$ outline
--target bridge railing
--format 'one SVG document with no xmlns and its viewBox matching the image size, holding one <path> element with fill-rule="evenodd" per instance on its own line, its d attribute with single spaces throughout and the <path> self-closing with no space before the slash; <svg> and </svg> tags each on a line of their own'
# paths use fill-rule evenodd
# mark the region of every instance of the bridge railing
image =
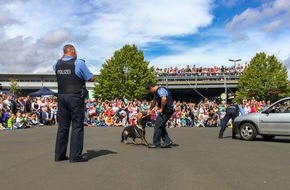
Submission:
<svg viewBox="0 0 290 190">
<path fill-rule="evenodd" d="M 192 76 L 188 76 L 184 75 L 186 76 L 159 76 L 158 79 L 158 84 L 161 85 L 167 86 L 184 85 L 188 85 L 188 84 L 196 86 L 199 85 L 237 85 L 238 83 L 238 79 L 241 77 L 237 75 L 229 75 L 209 76 L 197 76 L 199 75 Z"/>
<path fill-rule="evenodd" d="M 223 85 L 232 86 L 236 87 L 236 86 L 240 77 L 239 75 L 229 74 L 220 74 L 212 76 L 202 75 L 177 75 L 173 76 L 169 75 L 157 76 L 158 82 L 159 85 L 168 86 L 174 88 L 187 88 L 189 85 L 202 88 L 208 88 L 219 87 Z M 55 89 L 57 88 L 57 84 L 55 75 L 27 75 L 23 75 L 19 74 L 19 76 L 15 76 L 18 80 L 18 85 L 23 89 L 36 89 L 40 88 L 44 86 Z M 9 78 L 11 76 L 7 75 L 1 77 L 0 82 L 2 85 L 3 89 L 8 89 L 10 85 Z M 90 89 L 93 89 L 95 82 L 88 82 L 86 86 Z M 98 80 L 95 81 L 98 82 Z"/>
</svg>

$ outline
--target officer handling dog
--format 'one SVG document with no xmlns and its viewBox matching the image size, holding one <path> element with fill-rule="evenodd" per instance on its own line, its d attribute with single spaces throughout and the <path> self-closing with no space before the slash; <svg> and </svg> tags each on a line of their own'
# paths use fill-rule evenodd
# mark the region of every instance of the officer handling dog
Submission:
<svg viewBox="0 0 290 190">
<path fill-rule="evenodd" d="M 221 127 L 218 138 L 222 139 L 223 135 L 224 132 L 227 126 L 228 121 L 229 121 L 231 118 L 233 122 L 234 120 L 238 115 L 239 117 L 239 113 L 241 113 L 241 115 L 245 115 L 245 113 L 242 107 L 236 103 L 232 103 L 234 102 L 230 103 L 226 109 L 226 114 L 223 119 L 221 126 Z M 234 131 L 232 129 L 232 138 L 235 139 L 236 137 L 236 135 Z"/>
<path fill-rule="evenodd" d="M 76 50 L 72 44 L 68 44 L 63 47 L 63 54 L 62 58 L 58 60 L 56 64 L 53 65 L 53 68 L 56 74 L 58 87 L 58 113 L 59 123 L 57 132 L 55 152 L 55 161 L 59 161 L 70 160 L 71 163 L 80 162 L 84 162 L 89 161 L 82 156 L 84 137 L 84 99 L 87 94 L 87 91 L 85 87 L 85 82 L 88 81 L 94 82 L 94 77 L 85 64 L 84 60 L 77 59 L 77 55 Z M 70 126 L 71 126 L 70 147 L 70 153 L 68 158 L 67 154 L 67 145 L 68 143 Z"/>
<path fill-rule="evenodd" d="M 150 82 L 148 82 L 145 87 L 148 92 L 153 94 L 154 96 L 149 109 L 147 112 L 147 115 L 151 114 L 152 109 L 156 106 L 156 102 L 159 108 L 158 113 L 158 114 L 154 128 L 153 143 L 153 144 L 148 146 L 148 148 L 165 148 L 170 147 L 173 143 L 170 138 L 167 132 L 166 127 L 166 123 L 172 115 L 174 113 L 173 100 L 170 91 L 164 87 L 155 85 L 154 83 Z M 161 137 L 163 141 L 163 144 L 161 144 Z"/>
</svg>

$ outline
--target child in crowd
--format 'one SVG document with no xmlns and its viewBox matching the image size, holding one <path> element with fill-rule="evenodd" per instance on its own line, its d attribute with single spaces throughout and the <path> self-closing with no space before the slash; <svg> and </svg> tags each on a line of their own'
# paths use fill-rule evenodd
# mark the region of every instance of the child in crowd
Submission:
<svg viewBox="0 0 290 190">
<path fill-rule="evenodd" d="M 30 128 L 31 126 L 31 113 L 26 113 L 24 118 L 24 122 L 25 128 Z"/>
<path fill-rule="evenodd" d="M 179 127 L 178 128 L 182 126 L 181 124 L 181 120 L 179 115 L 178 115 L 175 122 L 175 127 Z"/>
<path fill-rule="evenodd" d="M 122 125 L 122 121 L 120 117 L 119 118 L 117 114 L 115 114 L 113 118 L 114 122 L 114 126 L 117 127 L 123 126 Z"/>
<path fill-rule="evenodd" d="M 2 117 L 2 124 L 6 129 L 7 127 L 7 122 L 11 114 L 9 109 L 4 109 L 4 111 Z"/>
<path fill-rule="evenodd" d="M 186 116 L 187 114 L 185 109 L 182 109 L 180 117 L 181 122 L 180 120 L 181 124 L 181 126 L 184 127 L 186 127 Z"/>
<path fill-rule="evenodd" d="M 198 120 L 196 126 L 197 127 L 205 127 L 205 122 L 203 116 L 204 115 L 199 115 Z"/>
<path fill-rule="evenodd" d="M 104 112 L 101 112 L 98 117 L 98 122 L 97 126 L 106 127 L 107 126 L 105 122 Z"/>
<path fill-rule="evenodd" d="M 109 127 L 113 126 L 114 125 L 114 121 L 112 116 L 111 115 L 107 115 L 109 116 L 105 117 L 105 124 Z"/>
<path fill-rule="evenodd" d="M 34 112 L 31 116 L 31 127 L 38 126 L 42 125 L 41 124 L 38 118 L 38 115 L 35 113 Z"/>
<path fill-rule="evenodd" d="M 173 117 L 170 117 L 167 123 L 166 122 L 166 127 L 169 128 L 174 128 L 175 125 Z"/>
<path fill-rule="evenodd" d="M 7 128 L 9 129 L 13 129 L 13 124 L 14 124 L 16 119 L 16 115 L 15 114 L 11 114 L 8 119 L 7 122 Z"/>
<path fill-rule="evenodd" d="M 21 113 L 22 112 L 17 112 L 16 115 L 15 123 L 13 123 L 13 129 L 21 129 L 25 128 L 24 122 L 24 118 Z"/>
</svg>

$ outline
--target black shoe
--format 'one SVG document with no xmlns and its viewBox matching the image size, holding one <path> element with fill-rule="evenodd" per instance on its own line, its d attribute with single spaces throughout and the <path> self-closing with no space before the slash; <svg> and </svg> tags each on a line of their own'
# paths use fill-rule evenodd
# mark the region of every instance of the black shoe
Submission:
<svg viewBox="0 0 290 190">
<path fill-rule="evenodd" d="M 219 139 L 222 139 L 222 136 L 218 136 Z"/>
<path fill-rule="evenodd" d="M 60 159 L 55 158 L 55 162 L 64 161 L 69 160 L 69 157 L 65 156 L 64 158 L 58 158 Z"/>
<path fill-rule="evenodd" d="M 237 137 L 236 136 L 232 136 L 232 139 L 237 139 Z"/>
<path fill-rule="evenodd" d="M 148 148 L 159 148 L 161 147 L 154 144 L 150 144 L 152 145 L 148 145 Z"/>
<path fill-rule="evenodd" d="M 171 140 L 170 142 L 162 144 L 160 147 L 162 148 L 166 148 L 170 147 L 173 143 Z"/>
<path fill-rule="evenodd" d="M 70 163 L 74 163 L 83 162 L 88 162 L 88 159 L 84 158 L 79 158 L 81 159 L 74 160 L 70 160 Z"/>
</svg>

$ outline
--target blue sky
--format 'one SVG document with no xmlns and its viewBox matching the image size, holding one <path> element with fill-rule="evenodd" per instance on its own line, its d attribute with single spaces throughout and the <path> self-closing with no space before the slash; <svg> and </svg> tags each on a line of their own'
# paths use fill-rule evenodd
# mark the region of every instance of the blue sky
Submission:
<svg viewBox="0 0 290 190">
<path fill-rule="evenodd" d="M 69 0 L 65 1 L 57 0 L 44 1 L 40 0 L 1 0 L 0 15 L 0 56 L 1 62 L 0 67 L 1 73 L 52 73 L 52 65 L 62 54 L 63 44 L 70 43 L 76 46 L 79 58 L 85 59 L 87 64 L 92 71 L 97 74 L 105 60 L 111 58 L 115 51 L 120 49 L 126 44 L 136 44 L 139 50 L 143 51 L 146 59 L 152 66 L 163 68 L 171 66 L 181 68 L 194 65 L 207 67 L 218 66 L 233 66 L 229 59 L 241 59 L 240 64 L 248 63 L 256 53 L 263 52 L 269 55 L 274 55 L 290 70 L 290 51 L 289 47 L 290 41 L 290 1 L 284 0 L 153 0 Z"/>
</svg>

